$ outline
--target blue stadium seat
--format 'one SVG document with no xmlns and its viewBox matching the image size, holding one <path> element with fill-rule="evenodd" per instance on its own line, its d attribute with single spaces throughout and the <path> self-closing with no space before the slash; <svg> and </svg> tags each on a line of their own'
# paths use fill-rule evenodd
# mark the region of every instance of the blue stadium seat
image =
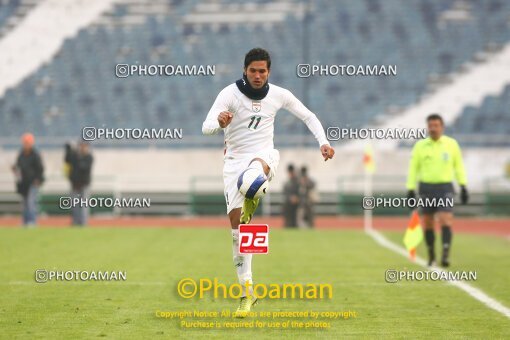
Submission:
<svg viewBox="0 0 510 340">
<path fill-rule="evenodd" d="M 172 0 L 168 2 L 173 10 L 163 18 L 148 15 L 144 24 L 114 28 L 98 27 L 82 29 L 74 38 L 66 40 L 57 57 L 7 93 L 0 101 L 0 131 L 4 137 L 19 136 L 31 124 L 38 135 L 55 136 L 79 135 L 82 127 L 121 124 L 137 127 L 187 127 L 187 134 L 201 134 L 200 126 L 216 95 L 222 88 L 241 76 L 242 59 L 245 52 L 255 46 L 265 47 L 272 53 L 273 65 L 271 81 L 291 90 L 319 115 L 325 126 L 364 126 L 391 106 L 405 107 L 417 101 L 426 90 L 429 77 L 455 71 L 490 43 L 507 43 L 510 39 L 507 23 L 510 12 L 510 2 L 470 2 L 472 21 L 438 24 L 441 13 L 453 6 L 455 0 L 403 1 L 396 0 L 380 1 L 319 0 L 313 2 L 312 12 L 303 19 L 290 13 L 283 22 L 276 23 L 268 30 L 259 25 L 221 24 L 215 32 L 210 24 L 201 28 L 192 23 L 182 24 L 182 17 L 192 12 L 199 1 Z M 507 114 L 510 92 L 508 87 L 500 98 L 487 98 L 481 108 L 467 108 L 452 127 L 455 132 L 510 133 L 510 121 Z M 213 77 L 141 77 L 115 78 L 115 65 L 120 63 L 135 64 L 215 64 L 222 72 Z M 397 64 L 398 77 L 313 77 L 305 79 L 296 76 L 296 65 L 301 63 L 340 64 Z M 276 132 L 283 134 L 308 134 L 302 123 L 283 113 L 276 123 Z M 19 2 L 11 1 L 0 9 L 0 27 Z M 118 18 L 129 15 L 129 8 L 119 3 L 112 14 Z M 304 51 L 304 19 L 309 30 L 308 50 Z M 272 1 L 258 0 L 255 3 L 267 3 Z M 244 1 L 227 2 L 242 5 Z M 47 114 L 56 109 L 60 114 Z M 205 138 L 202 146 L 209 146 Z"/>
</svg>

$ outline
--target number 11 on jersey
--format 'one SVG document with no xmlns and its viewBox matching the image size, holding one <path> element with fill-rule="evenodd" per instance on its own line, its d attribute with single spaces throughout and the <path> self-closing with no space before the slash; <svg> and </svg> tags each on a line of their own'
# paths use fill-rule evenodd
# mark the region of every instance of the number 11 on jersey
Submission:
<svg viewBox="0 0 510 340">
<path fill-rule="evenodd" d="M 248 129 L 256 130 L 260 122 L 262 117 L 260 116 L 251 116 L 250 118 L 250 122 L 248 126 Z"/>
</svg>

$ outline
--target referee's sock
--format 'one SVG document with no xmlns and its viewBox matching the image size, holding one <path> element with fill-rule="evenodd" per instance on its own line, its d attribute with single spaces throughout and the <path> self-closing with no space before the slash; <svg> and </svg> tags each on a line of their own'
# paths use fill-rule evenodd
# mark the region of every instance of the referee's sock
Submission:
<svg viewBox="0 0 510 340">
<path fill-rule="evenodd" d="M 426 229 L 425 232 L 425 238 L 428 250 L 429 258 L 429 266 L 430 266 L 434 263 L 435 259 L 434 242 L 435 244 L 435 234 L 433 229 Z"/>
<path fill-rule="evenodd" d="M 450 265 L 448 260 L 450 247 L 451 247 L 452 238 L 452 234 L 451 227 L 447 225 L 443 225 L 442 228 L 442 242 L 443 246 L 442 261 L 442 265 L 446 267 Z"/>
</svg>

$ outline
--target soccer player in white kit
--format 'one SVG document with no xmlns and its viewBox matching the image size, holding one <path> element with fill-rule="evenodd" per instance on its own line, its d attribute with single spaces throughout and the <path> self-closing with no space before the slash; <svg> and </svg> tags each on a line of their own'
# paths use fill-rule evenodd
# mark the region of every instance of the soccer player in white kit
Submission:
<svg viewBox="0 0 510 340">
<path fill-rule="evenodd" d="M 305 123 L 320 145 L 320 151 L 325 161 L 334 157 L 334 151 L 327 139 L 322 125 L 314 113 L 309 110 L 289 91 L 268 82 L 270 73 L 271 61 L 268 52 L 260 48 L 254 48 L 245 55 L 243 78 L 226 87 L 219 93 L 202 126 L 203 135 L 211 135 L 223 130 L 225 138 L 224 165 L 223 173 L 226 203 L 232 230 L 234 263 L 240 284 L 244 287 L 247 281 L 253 284 L 251 266 L 252 254 L 239 254 L 239 240 L 238 225 L 249 223 L 258 204 L 259 199 L 247 199 L 237 189 L 238 178 L 246 168 L 253 168 L 265 173 L 270 182 L 273 178 L 279 163 L 279 152 L 274 147 L 274 122 L 277 111 L 283 108 L 291 112 Z M 258 300 L 253 295 L 244 293 L 235 315 L 243 317 Z"/>
</svg>

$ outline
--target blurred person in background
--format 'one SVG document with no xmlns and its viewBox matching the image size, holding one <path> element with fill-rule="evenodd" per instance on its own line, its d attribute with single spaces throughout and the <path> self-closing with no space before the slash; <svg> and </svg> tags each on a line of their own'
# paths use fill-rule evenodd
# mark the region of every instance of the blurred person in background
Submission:
<svg viewBox="0 0 510 340">
<path fill-rule="evenodd" d="M 38 191 L 44 180 L 44 169 L 41 157 L 40 155 L 34 147 L 35 141 L 33 134 L 29 133 L 23 134 L 21 139 L 22 145 L 22 149 L 19 154 L 15 165 L 13 165 L 12 169 L 16 177 L 16 185 L 17 191 L 22 197 L 22 204 L 23 226 L 35 226 L 37 222 L 38 204 Z"/>
<path fill-rule="evenodd" d="M 314 224 L 314 205 L 317 201 L 317 194 L 315 190 L 315 182 L 308 175 L 308 171 L 306 166 L 301 167 L 301 172 L 299 180 L 299 208 L 300 226 L 311 228 L 313 228 Z"/>
<path fill-rule="evenodd" d="M 72 188 L 71 197 L 73 201 L 77 198 L 85 200 L 89 198 L 89 188 L 91 180 L 91 172 L 93 161 L 93 157 L 90 151 L 89 144 L 85 141 L 80 141 L 76 149 L 69 143 L 65 145 L 65 157 L 66 169 Z M 89 208 L 78 205 L 73 205 L 72 210 L 72 224 L 78 226 L 83 226 L 87 225 L 89 213 Z"/>
<path fill-rule="evenodd" d="M 407 182 L 408 198 L 416 198 L 415 188 L 418 181 L 419 198 L 425 199 L 445 200 L 453 198 L 454 194 L 453 180 L 456 180 L 461 189 L 460 197 L 462 204 L 467 204 L 469 197 L 466 186 L 467 179 L 460 147 L 456 140 L 443 134 L 444 130 L 444 120 L 439 114 L 431 114 L 426 118 L 429 137 L 416 142 L 413 148 L 410 162 Z M 439 205 L 435 207 L 423 207 L 421 211 L 425 229 L 425 237 L 429 257 L 428 266 L 434 266 L 436 261 L 435 248 L 435 235 L 434 226 L 436 217 L 441 227 L 442 245 L 442 251 L 441 266 L 446 267 L 450 266 L 449 258 L 452 241 L 453 207 Z"/>
<path fill-rule="evenodd" d="M 294 165 L 290 164 L 287 166 L 288 179 L 284 186 L 284 201 L 283 210 L 284 220 L 284 224 L 286 228 L 293 228 L 297 227 L 297 216 L 299 204 L 299 193 L 300 183 L 295 171 Z"/>
</svg>

